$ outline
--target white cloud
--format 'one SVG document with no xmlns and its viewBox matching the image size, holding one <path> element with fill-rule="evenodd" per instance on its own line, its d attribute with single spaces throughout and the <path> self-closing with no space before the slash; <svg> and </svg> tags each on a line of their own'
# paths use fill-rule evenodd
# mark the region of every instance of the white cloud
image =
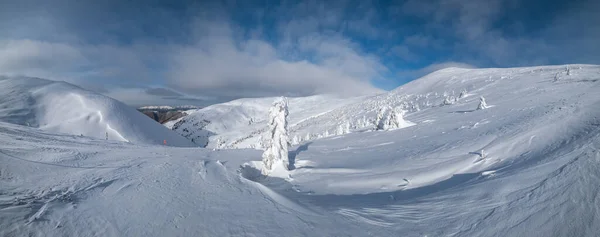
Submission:
<svg viewBox="0 0 600 237">
<path fill-rule="evenodd" d="M 148 80 L 151 76 L 145 60 L 140 52 L 144 51 L 136 48 L 137 46 L 126 47 L 111 45 L 82 45 L 23 39 L 21 40 L 0 40 L 0 74 L 11 75 L 24 75 L 56 80 L 63 80 L 71 82 L 76 82 L 94 80 L 113 80 L 134 81 L 141 83 Z"/>
<path fill-rule="evenodd" d="M 34 71 L 41 72 L 46 69 L 49 70 L 60 71 L 67 70 L 73 65 L 76 67 L 85 64 L 85 58 L 78 49 L 66 44 L 44 42 L 29 40 L 5 40 L 0 42 L 0 71 L 6 74 L 26 74 Z"/>
<path fill-rule="evenodd" d="M 279 51 L 279 47 L 263 40 L 253 39 L 236 41 L 230 25 L 221 23 L 205 24 L 199 30 L 206 32 L 199 38 L 195 44 L 187 46 L 177 46 L 170 56 L 168 79 L 171 86 L 185 91 L 212 95 L 239 96 L 265 96 L 281 94 L 306 95 L 325 93 L 352 94 L 361 94 L 379 91 L 370 85 L 370 80 L 378 77 L 379 72 L 386 69 L 374 56 L 362 54 L 352 46 L 349 40 L 341 37 L 310 34 L 297 39 L 297 43 L 293 49 L 295 54 L 301 54 L 313 59 L 294 60 L 287 57 L 288 51 Z"/>
</svg>

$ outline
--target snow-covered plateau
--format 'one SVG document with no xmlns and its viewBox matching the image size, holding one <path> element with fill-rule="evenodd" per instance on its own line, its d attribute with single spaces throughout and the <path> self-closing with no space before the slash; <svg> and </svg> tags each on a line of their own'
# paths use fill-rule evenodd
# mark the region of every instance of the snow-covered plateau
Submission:
<svg viewBox="0 0 600 237">
<path fill-rule="evenodd" d="M 171 131 L 119 102 L 67 84 L 27 78 L 0 78 L 0 236 L 597 236 L 600 230 L 600 65 L 563 65 L 498 69 L 442 69 L 384 94 L 349 98 L 324 95 L 289 99 L 289 134 L 293 141 L 288 154 L 292 169 L 265 177 L 260 173 L 263 139 L 268 131 L 267 114 L 275 98 L 243 99 L 187 112 L 188 116 L 169 124 Z M 382 108 L 397 112 L 393 129 L 377 129 Z M 175 147 L 193 145 L 191 140 L 202 147 Z"/>
</svg>

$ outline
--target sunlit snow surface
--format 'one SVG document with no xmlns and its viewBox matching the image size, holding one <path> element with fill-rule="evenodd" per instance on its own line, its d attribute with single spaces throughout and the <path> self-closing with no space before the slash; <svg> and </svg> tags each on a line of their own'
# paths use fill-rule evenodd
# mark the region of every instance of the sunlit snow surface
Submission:
<svg viewBox="0 0 600 237">
<path fill-rule="evenodd" d="M 161 126 L 151 119 L 132 108 L 114 99 L 88 91 L 64 82 L 58 82 L 35 78 L 21 77 L 0 77 L 0 122 L 7 122 L 39 128 L 46 131 L 99 138 L 120 141 L 127 141 L 140 144 L 162 144 L 166 141 L 170 146 L 196 146 L 188 140 Z"/>
<path fill-rule="evenodd" d="M 317 116 L 291 123 L 297 133 L 317 133 L 334 128 L 345 120 L 354 121 L 373 116 L 380 105 L 420 104 L 420 110 L 407 112 L 405 119 L 417 125 L 392 131 L 373 131 L 368 127 L 358 127 L 343 135 L 312 139 L 289 149 L 297 169 L 272 177 L 261 177 L 258 169 L 261 151 L 253 149 L 219 150 L 143 145 L 61 134 L 0 122 L 0 236 L 354 236 L 596 236 L 600 231 L 600 67 L 591 65 L 570 65 L 570 76 L 565 71 L 566 66 L 502 69 L 445 69 L 410 83 L 389 93 L 326 108 Z M 446 96 L 458 96 L 463 89 L 468 94 L 450 105 L 440 106 Z M 476 111 L 480 96 L 484 96 L 490 108 Z M 554 82 L 556 73 L 561 73 L 559 80 Z M 290 101 L 290 114 L 294 111 Z"/>
</svg>

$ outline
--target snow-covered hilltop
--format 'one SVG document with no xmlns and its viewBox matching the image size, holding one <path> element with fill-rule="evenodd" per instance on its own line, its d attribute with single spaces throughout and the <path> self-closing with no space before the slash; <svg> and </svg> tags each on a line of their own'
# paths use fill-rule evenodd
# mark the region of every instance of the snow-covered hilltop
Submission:
<svg viewBox="0 0 600 237">
<path fill-rule="evenodd" d="M 37 78 L 19 77 L 0 77 L 0 121 L 35 127 L 51 132 L 55 132 L 92 137 L 96 138 L 145 144 L 162 144 L 166 140 L 168 145 L 177 146 L 195 146 L 190 141 L 167 129 L 127 105 L 108 97 L 82 89 L 68 83 L 51 81 Z"/>
<path fill-rule="evenodd" d="M 481 95 L 492 101 L 511 95 L 521 97 L 523 92 L 531 95 L 545 87 L 538 85 L 540 80 L 548 80 L 548 86 L 573 83 L 578 83 L 578 77 L 594 75 L 595 65 L 570 65 L 569 76 L 565 65 L 500 69 L 472 69 L 450 68 L 440 70 L 398 88 L 390 92 L 378 95 L 353 98 L 338 98 L 331 96 L 319 96 L 290 98 L 290 137 L 293 144 L 299 144 L 303 142 L 325 137 L 344 134 L 353 131 L 371 130 L 376 127 L 377 113 L 380 109 L 386 107 L 403 110 L 406 116 L 410 117 L 423 114 L 423 110 L 440 109 L 445 106 L 465 108 L 463 112 L 477 108 Z M 164 125 L 202 146 L 213 148 L 262 148 L 261 140 L 267 130 L 266 123 L 266 115 L 271 102 L 277 98 L 261 98 L 257 99 L 243 99 L 207 107 L 202 109 L 186 111 L 189 115 Z M 556 81 L 556 77 L 562 78 Z"/>
<path fill-rule="evenodd" d="M 276 98 L 262 98 L 240 99 L 225 103 L 213 105 L 197 110 L 186 111 L 189 115 L 175 121 L 170 121 L 164 125 L 193 141 L 200 146 L 211 148 L 261 148 L 261 138 L 267 131 L 267 115 L 270 105 Z M 317 95 L 319 96 L 302 97 L 289 99 L 290 112 L 290 125 L 293 129 L 294 125 L 302 122 L 307 119 L 327 113 L 334 109 L 347 104 L 355 103 L 365 97 L 344 98 L 331 95 Z"/>
</svg>

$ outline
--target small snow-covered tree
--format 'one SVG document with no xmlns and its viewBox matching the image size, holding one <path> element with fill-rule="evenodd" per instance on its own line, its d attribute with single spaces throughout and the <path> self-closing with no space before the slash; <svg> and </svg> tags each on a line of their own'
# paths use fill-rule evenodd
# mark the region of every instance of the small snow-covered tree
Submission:
<svg viewBox="0 0 600 237">
<path fill-rule="evenodd" d="M 568 64 L 566 67 L 566 75 L 570 75 L 570 68 Z"/>
<path fill-rule="evenodd" d="M 420 108 L 418 104 L 414 103 L 412 105 L 412 110 L 416 112 L 420 111 Z"/>
<path fill-rule="evenodd" d="M 554 77 L 554 82 L 558 82 L 560 78 L 560 72 L 557 72 Z"/>
<path fill-rule="evenodd" d="M 263 168 L 262 173 L 267 175 L 277 167 L 280 165 L 287 170 L 289 165 L 288 156 L 289 140 L 287 127 L 288 123 L 287 118 L 289 113 L 287 99 L 284 97 L 275 101 L 269 111 L 268 124 L 269 128 L 268 132 L 269 136 L 267 140 L 266 149 L 263 154 Z"/>
<path fill-rule="evenodd" d="M 467 93 L 466 90 L 462 90 L 458 97 L 460 99 L 465 97 Z"/>
<path fill-rule="evenodd" d="M 345 121 L 347 122 L 344 124 L 344 134 L 346 134 L 350 133 L 351 125 L 349 121 Z"/>
<path fill-rule="evenodd" d="M 369 123 L 367 118 L 364 114 L 360 123 L 359 122 L 359 127 L 364 128 L 362 127 L 367 127 Z"/>
<path fill-rule="evenodd" d="M 221 138 L 219 137 L 217 140 L 216 149 L 221 149 L 223 144 L 223 142 Z"/>
<path fill-rule="evenodd" d="M 446 96 L 442 104 L 443 105 L 449 105 L 453 104 L 453 102 L 450 98 L 449 96 Z"/>
<path fill-rule="evenodd" d="M 297 135 L 296 134 L 293 138 L 291 143 L 294 145 L 299 144 L 300 143 L 299 139 Z"/>
<path fill-rule="evenodd" d="M 336 135 L 343 135 L 345 131 L 344 130 L 344 124 L 340 124 L 337 129 L 336 131 Z"/>
<path fill-rule="evenodd" d="M 311 134 L 309 133 L 307 133 L 304 140 L 307 141 L 309 141 L 311 138 Z"/>
<path fill-rule="evenodd" d="M 388 117 L 386 120 L 384 128 L 385 130 L 389 130 L 402 128 L 414 125 L 412 122 L 404 120 L 404 114 L 407 112 L 401 108 L 397 107 L 396 107 L 388 113 Z"/>
<path fill-rule="evenodd" d="M 388 112 L 388 108 L 389 107 L 385 106 L 379 109 L 377 113 L 375 122 L 376 130 L 380 130 L 384 129 L 386 117 L 385 117 L 387 110 Z"/>
<path fill-rule="evenodd" d="M 325 130 L 325 132 L 323 136 L 324 137 L 329 137 L 330 135 L 328 130 Z"/>
<path fill-rule="evenodd" d="M 484 97 L 482 95 L 480 98 L 480 102 L 477 108 L 477 110 L 481 110 L 489 108 L 489 107 L 486 102 Z"/>
</svg>

